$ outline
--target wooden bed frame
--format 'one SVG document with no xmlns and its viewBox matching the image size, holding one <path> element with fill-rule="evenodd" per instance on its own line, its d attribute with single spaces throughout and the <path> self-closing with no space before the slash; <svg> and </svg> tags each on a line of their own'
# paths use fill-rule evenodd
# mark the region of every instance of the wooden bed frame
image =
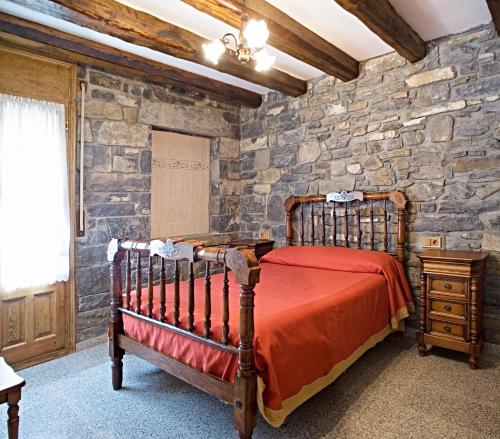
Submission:
<svg viewBox="0 0 500 439">
<path fill-rule="evenodd" d="M 109 351 L 112 363 L 112 383 L 114 391 L 122 388 L 122 358 L 126 352 L 137 355 L 169 373 L 233 406 L 233 419 L 240 438 L 251 438 L 256 421 L 257 375 L 254 363 L 254 287 L 259 282 L 260 268 L 254 253 L 248 248 L 205 247 L 200 241 L 185 241 L 180 238 L 147 242 L 113 239 L 108 246 L 108 260 L 110 264 L 111 286 L 111 313 L 109 327 Z M 387 207 L 388 200 L 397 208 L 397 243 L 395 257 L 404 264 L 405 240 L 405 197 L 400 191 L 386 192 L 343 192 L 324 195 L 291 196 L 285 201 L 286 217 L 286 245 L 294 245 L 294 209 L 300 204 L 300 245 L 341 245 L 362 248 L 363 228 L 361 203 L 368 201 L 369 247 L 373 250 L 379 249 L 375 242 L 376 235 L 382 234 L 382 251 L 389 252 L 390 220 Z M 233 383 L 201 371 L 165 355 L 124 335 L 123 314 L 142 320 L 164 329 L 237 356 L 238 360 L 237 374 Z M 216 266 L 223 272 L 223 320 L 221 341 L 213 339 L 211 332 L 211 273 Z M 239 346 L 235 347 L 229 343 L 229 310 L 228 297 L 229 287 L 227 274 L 230 269 L 233 273 L 234 279 L 240 286 Z M 194 304 L 195 270 L 193 265 L 199 261 L 205 264 L 204 307 L 203 335 L 194 332 Z M 182 328 L 179 323 L 180 260 L 188 264 L 188 305 L 187 328 Z M 165 318 L 166 264 L 173 264 L 174 302 L 174 323 L 168 323 Z M 160 309 L 160 319 L 153 318 L 154 265 L 159 263 Z M 143 286 L 143 259 L 147 259 L 147 311 L 145 315 L 141 312 L 142 290 L 136 286 Z M 132 265 L 135 258 L 136 309 L 131 308 L 132 274 Z M 384 207 L 378 211 L 374 208 L 374 201 L 382 201 Z M 338 239 L 341 226 L 344 232 L 344 239 Z M 308 241 L 306 231 L 308 227 L 311 231 Z M 126 288 L 122 289 L 122 274 Z M 344 209 L 336 207 L 339 202 Z M 126 273 L 121 273 L 124 264 Z M 348 206 L 354 203 L 354 209 Z"/>
</svg>

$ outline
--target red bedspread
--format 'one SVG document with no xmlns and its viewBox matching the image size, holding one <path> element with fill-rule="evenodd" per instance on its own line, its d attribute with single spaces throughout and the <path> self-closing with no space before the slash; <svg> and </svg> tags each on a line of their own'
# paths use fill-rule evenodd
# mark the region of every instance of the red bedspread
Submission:
<svg viewBox="0 0 500 439">
<path fill-rule="evenodd" d="M 289 247 L 274 250 L 261 260 L 261 279 L 255 290 L 255 360 L 259 378 L 259 389 L 262 393 L 259 404 L 262 414 L 272 425 L 279 426 L 288 414 L 302 402 L 330 383 L 363 352 L 390 332 L 388 322 L 395 328 L 401 319 L 407 317 L 412 298 L 402 267 L 392 256 L 382 253 L 331 247 Z M 125 334 L 165 354 L 204 371 L 232 381 L 236 371 L 237 361 L 236 357 L 188 339 L 135 318 L 123 315 Z M 222 275 L 213 275 L 212 280 L 212 324 L 213 338 L 221 339 Z M 230 277 L 230 342 L 236 346 L 238 341 L 239 287 Z M 203 330 L 204 280 L 196 280 L 195 308 L 196 331 L 201 334 Z M 187 284 L 181 283 L 181 326 L 186 327 Z M 167 321 L 173 321 L 173 289 L 170 284 L 167 289 Z M 158 318 L 159 289 L 155 288 L 154 316 Z M 146 306 L 146 289 L 143 293 L 144 313 Z"/>
</svg>

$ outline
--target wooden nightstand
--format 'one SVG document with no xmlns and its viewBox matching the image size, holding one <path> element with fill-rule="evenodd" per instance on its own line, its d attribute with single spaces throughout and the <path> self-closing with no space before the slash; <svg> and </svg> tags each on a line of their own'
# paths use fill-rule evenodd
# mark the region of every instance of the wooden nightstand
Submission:
<svg viewBox="0 0 500 439">
<path fill-rule="evenodd" d="M 256 256 L 258 260 L 267 253 L 273 249 L 274 243 L 276 241 L 265 239 L 257 239 L 255 240 L 251 239 L 240 240 L 231 242 L 228 244 L 232 247 L 242 246 L 246 246 L 254 250 Z"/>
<path fill-rule="evenodd" d="M 486 260 L 489 254 L 484 252 L 454 251 L 435 250 L 417 254 L 422 264 L 421 273 L 421 290 L 420 329 L 417 333 L 418 352 L 422 357 L 427 353 L 426 344 L 457 350 L 468 354 L 468 360 L 471 368 L 476 369 L 483 339 L 483 276 Z"/>
</svg>

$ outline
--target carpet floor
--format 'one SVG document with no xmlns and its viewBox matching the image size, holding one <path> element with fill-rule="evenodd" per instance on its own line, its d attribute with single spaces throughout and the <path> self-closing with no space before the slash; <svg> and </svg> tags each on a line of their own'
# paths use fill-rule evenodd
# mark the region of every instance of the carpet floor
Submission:
<svg viewBox="0 0 500 439">
<path fill-rule="evenodd" d="M 412 439 L 453 439 L 500 439 L 500 356 L 485 352 L 481 359 L 481 370 L 472 371 L 466 363 L 464 355 L 434 348 L 432 354 L 424 358 L 419 357 L 411 338 L 392 335 L 367 353 L 334 383 L 297 409 L 278 430 L 270 426 L 259 416 L 254 438 Z M 27 381 L 21 402 L 21 418 L 20 439 L 64 439 L 89 438 L 110 439 L 159 438 L 234 438 L 231 407 L 195 389 L 134 356 L 126 356 L 124 360 L 124 388 L 119 392 L 112 391 L 110 367 L 106 345 L 101 345 L 19 372 Z M 0 437 L 6 437 L 6 405 L 0 407 Z"/>
</svg>

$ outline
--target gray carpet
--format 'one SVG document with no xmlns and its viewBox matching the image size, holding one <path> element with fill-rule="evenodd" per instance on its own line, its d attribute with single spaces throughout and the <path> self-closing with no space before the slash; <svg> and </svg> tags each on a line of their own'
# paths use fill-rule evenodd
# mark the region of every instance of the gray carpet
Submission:
<svg viewBox="0 0 500 439">
<path fill-rule="evenodd" d="M 314 438 L 359 439 L 392 438 L 473 439 L 500 438 L 500 356 L 484 353 L 479 371 L 470 370 L 461 354 L 435 349 L 434 354 L 424 358 L 418 357 L 412 339 L 393 335 L 367 353 L 332 385 L 314 397 L 290 416 L 283 427 L 275 430 L 259 417 L 254 438 Z M 27 381 L 21 404 L 21 439 L 113 438 L 234 438 L 230 407 L 170 376 L 144 361 L 128 355 L 124 361 L 124 389 L 115 393 L 111 388 L 109 363 L 105 344 L 19 372 Z M 6 437 L 6 405 L 0 407 L 0 438 Z"/>
</svg>

